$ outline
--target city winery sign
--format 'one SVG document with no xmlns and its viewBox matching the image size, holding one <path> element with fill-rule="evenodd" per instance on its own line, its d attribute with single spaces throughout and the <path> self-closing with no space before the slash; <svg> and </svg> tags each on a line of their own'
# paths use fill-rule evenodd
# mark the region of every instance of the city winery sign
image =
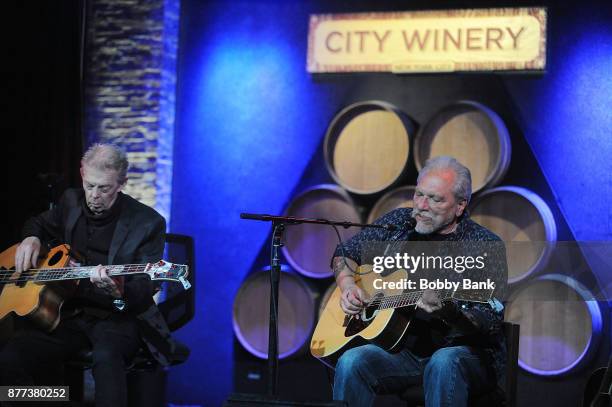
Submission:
<svg viewBox="0 0 612 407">
<path fill-rule="evenodd" d="M 545 70 L 546 60 L 546 8 L 501 8 L 488 9 L 342 14 L 311 15 L 308 42 L 307 71 L 313 73 L 366 71 L 367 72 L 386 71 L 401 73 L 420 72 Z"/>
</svg>

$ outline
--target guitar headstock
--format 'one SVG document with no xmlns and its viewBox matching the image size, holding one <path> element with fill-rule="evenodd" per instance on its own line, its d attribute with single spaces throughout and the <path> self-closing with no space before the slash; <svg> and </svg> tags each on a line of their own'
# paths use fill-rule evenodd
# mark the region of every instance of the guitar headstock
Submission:
<svg viewBox="0 0 612 407">
<path fill-rule="evenodd" d="M 160 280 L 178 282 L 182 284 L 185 290 L 189 289 L 191 285 L 187 279 L 188 273 L 188 266 L 186 265 L 175 264 L 162 260 L 155 263 L 149 263 L 144 271 L 144 272 L 148 274 L 151 280 Z"/>
</svg>

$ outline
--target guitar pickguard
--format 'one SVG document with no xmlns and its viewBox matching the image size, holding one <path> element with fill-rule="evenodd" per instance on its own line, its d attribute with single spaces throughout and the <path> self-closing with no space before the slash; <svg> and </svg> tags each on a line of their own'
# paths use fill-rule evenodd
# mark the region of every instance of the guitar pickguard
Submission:
<svg viewBox="0 0 612 407">
<path fill-rule="evenodd" d="M 345 337 L 349 337 L 355 335 L 364 330 L 368 327 L 378 314 L 378 306 L 368 306 L 363 309 L 361 313 L 357 314 L 359 317 L 358 319 L 357 316 L 352 316 L 348 317 L 345 321 L 345 326 L 346 328 L 344 332 Z M 384 297 L 384 293 L 376 293 L 369 302 L 377 302 L 380 298 Z"/>
</svg>

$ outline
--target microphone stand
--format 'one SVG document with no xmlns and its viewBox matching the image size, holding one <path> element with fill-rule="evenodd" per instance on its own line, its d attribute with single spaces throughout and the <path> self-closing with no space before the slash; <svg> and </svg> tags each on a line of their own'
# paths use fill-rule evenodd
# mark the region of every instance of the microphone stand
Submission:
<svg viewBox="0 0 612 407">
<path fill-rule="evenodd" d="M 343 228 L 356 227 L 366 227 L 386 229 L 392 231 L 397 230 L 397 226 L 393 225 L 385 225 L 365 224 L 342 221 L 332 221 L 324 219 L 301 218 L 260 214 L 241 213 L 239 218 L 244 219 L 272 222 L 273 233 L 271 262 L 270 273 L 270 307 L 269 330 L 268 363 L 268 395 L 276 397 L 278 392 L 278 294 L 281 268 L 280 263 L 279 248 L 283 246 L 282 241 L 282 236 L 287 225 L 295 225 L 307 223 L 312 224 L 331 225 L 342 226 Z"/>
</svg>

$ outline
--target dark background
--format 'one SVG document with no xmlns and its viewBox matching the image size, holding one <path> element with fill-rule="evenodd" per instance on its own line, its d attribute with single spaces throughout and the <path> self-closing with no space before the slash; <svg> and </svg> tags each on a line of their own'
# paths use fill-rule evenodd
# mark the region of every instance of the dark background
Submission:
<svg viewBox="0 0 612 407">
<path fill-rule="evenodd" d="M 0 238 L 0 247 L 7 247 L 15 243 L 20 236 L 21 225 L 27 217 L 46 208 L 50 198 L 48 184 L 54 176 L 44 178 L 44 174 L 55 174 L 59 192 L 68 185 L 80 185 L 78 165 L 82 152 L 81 129 L 81 64 L 82 58 L 81 27 L 81 2 L 76 0 L 61 1 L 25 2 L 12 0 L 3 4 L 5 21 L 3 25 L 3 94 L 6 106 L 2 113 L 3 145 L 2 150 L 1 173 L 5 182 L 5 191 L 0 198 L 4 226 Z"/>
</svg>

